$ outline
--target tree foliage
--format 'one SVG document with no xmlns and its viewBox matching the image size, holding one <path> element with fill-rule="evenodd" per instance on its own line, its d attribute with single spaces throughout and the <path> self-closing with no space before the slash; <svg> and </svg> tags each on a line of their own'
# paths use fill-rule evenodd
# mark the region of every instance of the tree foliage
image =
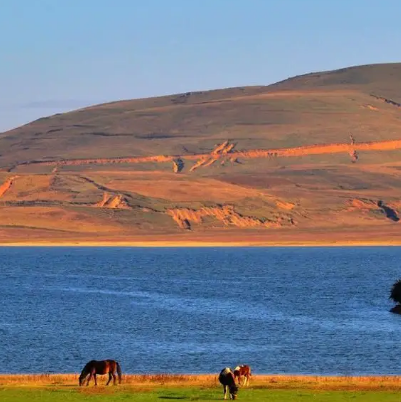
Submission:
<svg viewBox="0 0 401 402">
<path fill-rule="evenodd" d="M 401 279 L 400 279 L 394 283 L 391 289 L 390 295 L 389 298 L 396 302 L 401 304 Z"/>
</svg>

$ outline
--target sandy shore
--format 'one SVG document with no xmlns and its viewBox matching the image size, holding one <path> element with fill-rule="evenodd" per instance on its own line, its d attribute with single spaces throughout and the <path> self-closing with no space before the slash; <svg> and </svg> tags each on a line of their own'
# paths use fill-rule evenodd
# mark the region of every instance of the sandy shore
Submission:
<svg viewBox="0 0 401 402">
<path fill-rule="evenodd" d="M 102 233 L 55 232 L 15 229 L 0 230 L 0 246 L 64 246 L 69 247 L 73 246 L 88 247 L 298 247 L 329 247 L 348 246 L 352 247 L 361 246 L 401 246 L 401 234 L 398 224 L 388 226 L 386 225 L 374 228 L 370 227 L 354 229 L 335 230 L 311 228 L 300 230 L 290 230 L 285 229 L 264 231 L 253 229 L 245 230 L 217 229 L 213 231 L 188 231 L 173 233 L 150 233 L 114 234 L 106 235 Z"/>
<path fill-rule="evenodd" d="M 393 241 L 325 241 L 290 241 L 286 242 L 272 241 L 236 241 L 232 242 L 192 241 L 88 241 L 81 240 L 77 241 L 24 241 L 0 242 L 0 247 L 92 247 L 364 247 L 401 246 L 401 240 Z"/>
<path fill-rule="evenodd" d="M 253 375 L 249 386 L 253 387 L 275 389 L 310 389 L 333 390 L 401 390 L 401 376 L 325 376 L 303 375 Z M 145 375 L 123 374 L 123 378 L 122 385 L 134 388 L 154 388 L 162 386 L 165 387 L 215 387 L 219 385 L 216 373 L 212 374 L 193 375 L 189 374 L 181 375 L 165 374 Z M 14 375 L 0 374 L 0 385 L 14 387 L 26 386 L 33 387 L 64 386 L 76 386 L 78 381 L 78 373 L 74 374 L 56 374 Z M 106 377 L 98 376 L 99 385 L 106 383 Z"/>
</svg>

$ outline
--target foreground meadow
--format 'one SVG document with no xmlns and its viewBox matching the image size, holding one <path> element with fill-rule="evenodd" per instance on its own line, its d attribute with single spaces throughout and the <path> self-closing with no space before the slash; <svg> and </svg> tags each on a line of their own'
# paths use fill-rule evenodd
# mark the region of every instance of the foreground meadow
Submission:
<svg viewBox="0 0 401 402">
<path fill-rule="evenodd" d="M 67 401 L 108 401 L 112 402 L 127 401 L 149 402 L 165 400 L 214 401 L 223 399 L 222 387 L 218 384 L 216 375 L 127 375 L 123 377 L 123 385 L 104 387 L 105 377 L 99 376 L 99 386 L 77 387 L 77 375 L 70 375 L 0 375 L 0 398 L 1 402 L 38 401 L 50 402 Z M 391 402 L 399 401 L 401 392 L 401 380 L 398 376 L 375 377 L 339 377 L 259 375 L 254 377 L 250 387 L 240 389 L 238 400 L 245 401 L 316 401 L 320 402 L 355 401 L 371 402 L 376 401 Z"/>
<path fill-rule="evenodd" d="M 0 390 L 0 397 L 2 402 L 37 401 L 49 402 L 76 401 L 101 401 L 120 402 L 129 400 L 136 402 L 147 402 L 167 400 L 210 401 L 223 400 L 222 395 L 217 389 L 198 389 L 193 387 L 175 389 L 173 388 L 156 388 L 153 390 L 131 390 L 123 389 L 116 391 L 107 391 L 101 388 L 95 391 L 86 391 L 82 392 L 75 389 L 26 389 L 20 388 L 4 389 Z M 399 392 L 393 391 L 323 391 L 301 390 L 279 390 L 257 389 L 249 389 L 242 392 L 237 400 L 244 401 L 279 401 L 283 402 L 290 401 L 306 401 L 335 402 L 351 400 L 357 402 L 371 402 L 375 401 L 386 402 L 398 402 L 400 398 Z"/>
</svg>

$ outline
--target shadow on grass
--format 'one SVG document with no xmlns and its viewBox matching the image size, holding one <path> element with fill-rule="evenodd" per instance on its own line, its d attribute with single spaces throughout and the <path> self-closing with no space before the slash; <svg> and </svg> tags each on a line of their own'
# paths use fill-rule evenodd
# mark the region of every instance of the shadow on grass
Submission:
<svg viewBox="0 0 401 402">
<path fill-rule="evenodd" d="M 208 393 L 208 395 L 185 395 L 187 396 L 181 395 L 162 395 L 158 397 L 159 399 L 172 400 L 188 400 L 192 401 L 205 400 L 219 400 L 222 398 L 217 398 L 214 396 L 211 397 Z"/>
</svg>

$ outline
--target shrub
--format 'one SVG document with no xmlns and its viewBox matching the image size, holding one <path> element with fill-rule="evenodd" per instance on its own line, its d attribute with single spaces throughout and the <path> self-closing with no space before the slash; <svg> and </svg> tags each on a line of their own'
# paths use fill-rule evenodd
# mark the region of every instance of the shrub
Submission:
<svg viewBox="0 0 401 402">
<path fill-rule="evenodd" d="M 391 289 L 390 295 L 389 298 L 393 300 L 395 302 L 401 304 L 401 279 L 394 283 Z"/>
</svg>

